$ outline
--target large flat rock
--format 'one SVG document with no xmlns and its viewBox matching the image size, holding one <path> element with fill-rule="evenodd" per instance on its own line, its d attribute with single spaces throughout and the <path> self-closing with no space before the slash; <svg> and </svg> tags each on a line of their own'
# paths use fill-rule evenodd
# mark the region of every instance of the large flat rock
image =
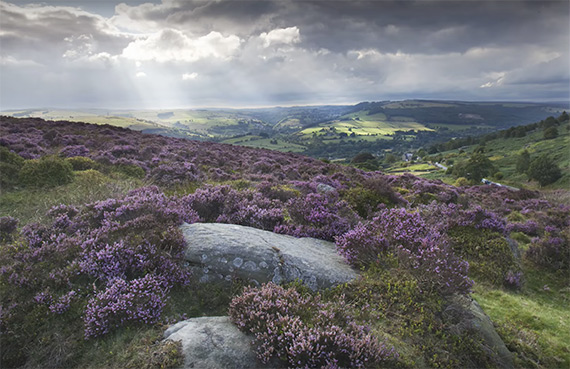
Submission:
<svg viewBox="0 0 570 369">
<path fill-rule="evenodd" d="M 280 283 L 301 280 L 313 290 L 328 288 L 355 279 L 358 274 L 337 254 L 335 245 L 331 242 L 310 238 L 297 238 L 239 225 L 215 223 L 196 223 L 181 225 L 186 244 L 185 257 L 201 282 L 221 280 L 229 281 L 236 277 L 259 284 L 269 282 Z"/>
</svg>

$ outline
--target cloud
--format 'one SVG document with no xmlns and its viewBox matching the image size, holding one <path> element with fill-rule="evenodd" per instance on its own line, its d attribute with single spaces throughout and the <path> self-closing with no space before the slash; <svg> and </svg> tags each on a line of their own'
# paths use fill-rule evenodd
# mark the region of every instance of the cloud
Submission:
<svg viewBox="0 0 570 369">
<path fill-rule="evenodd" d="M 184 73 L 182 76 L 182 80 L 186 81 L 190 80 L 194 80 L 198 77 L 198 73 L 194 72 L 192 73 Z"/>
<path fill-rule="evenodd" d="M 141 71 L 137 72 L 135 76 L 138 78 L 142 78 L 147 77 L 147 74 L 144 72 Z"/>
<path fill-rule="evenodd" d="M 263 40 L 264 47 L 268 47 L 275 44 L 284 44 L 291 45 L 300 42 L 300 33 L 298 27 L 289 27 L 287 28 L 275 29 L 267 33 L 261 33 L 259 37 Z"/>
<path fill-rule="evenodd" d="M 145 61 L 152 60 L 163 63 L 172 61 L 187 62 L 192 62 L 206 58 L 229 59 L 233 56 L 240 46 L 241 41 L 236 35 L 223 36 L 221 33 L 213 31 L 204 36 L 196 38 L 192 38 L 180 31 L 172 29 L 165 29 L 146 37 L 144 37 L 130 43 L 122 52 L 122 56 L 128 59 L 139 61 Z"/>
<path fill-rule="evenodd" d="M 31 60 L 27 60 L 17 59 L 14 57 L 8 55 L 6 56 L 0 56 L 0 66 L 4 66 L 4 67 L 8 66 L 17 67 L 38 67 L 42 66 L 41 64 L 35 61 Z"/>
<path fill-rule="evenodd" d="M 497 100 L 534 98 L 544 96 L 563 99 L 569 96 L 569 74 L 570 35 L 567 31 L 569 3 L 560 1 L 485 1 L 481 2 L 449 1 L 359 1 L 254 0 L 248 1 L 212 0 L 135 0 L 115 6 L 115 14 L 98 15 L 93 5 L 90 12 L 80 8 L 84 2 L 76 0 L 77 7 L 46 5 L 18 5 L 0 0 L 2 53 L 0 57 L 2 106 L 65 105 L 85 104 L 94 106 L 127 105 L 135 106 L 232 105 L 338 103 L 405 98 L 436 98 Z M 21 4 L 34 0 L 14 0 Z"/>
</svg>

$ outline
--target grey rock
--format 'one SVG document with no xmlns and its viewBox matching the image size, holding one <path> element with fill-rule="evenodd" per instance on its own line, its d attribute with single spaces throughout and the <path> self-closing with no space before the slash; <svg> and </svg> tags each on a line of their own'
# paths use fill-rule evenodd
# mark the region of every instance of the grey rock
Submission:
<svg viewBox="0 0 570 369">
<path fill-rule="evenodd" d="M 250 342 L 253 339 L 242 332 L 226 317 L 203 317 L 194 318 L 179 322 L 167 329 L 164 335 L 165 339 L 181 342 L 184 359 L 183 369 L 193 368 L 198 369 L 218 369 L 223 368 L 246 369 L 263 368 L 268 366 L 257 360 Z"/>
<path fill-rule="evenodd" d="M 510 249 L 514 256 L 517 261 L 520 261 L 522 256 L 521 253 L 521 251 L 519 247 L 517 242 L 511 238 L 510 237 L 506 237 L 506 240 L 508 244 Z"/>
<path fill-rule="evenodd" d="M 456 295 L 451 298 L 450 303 L 444 310 L 442 314 L 443 320 L 449 328 L 449 332 L 456 335 L 467 334 L 481 340 L 482 344 L 482 349 L 498 368 L 509 369 L 514 367 L 512 354 L 508 349 L 496 331 L 491 320 L 476 301 L 470 298 L 460 295 Z"/>
<path fill-rule="evenodd" d="M 314 290 L 326 288 L 353 280 L 358 274 L 337 254 L 334 243 L 311 238 L 297 238 L 239 225 L 212 223 L 196 223 L 181 225 L 186 244 L 185 257 L 198 280 L 212 282 L 217 275 L 217 281 L 224 281 L 236 277 L 256 283 L 266 283 L 272 281 L 276 283 L 289 282 L 300 279 L 309 287 Z"/>
<path fill-rule="evenodd" d="M 335 192 L 336 190 L 335 188 L 329 185 L 321 183 L 319 183 L 316 188 L 319 193 L 326 193 Z"/>
</svg>

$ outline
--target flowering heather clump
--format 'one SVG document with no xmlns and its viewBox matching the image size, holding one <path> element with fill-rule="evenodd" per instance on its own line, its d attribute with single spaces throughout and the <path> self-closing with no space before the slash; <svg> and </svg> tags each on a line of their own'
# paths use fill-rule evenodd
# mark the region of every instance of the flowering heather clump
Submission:
<svg viewBox="0 0 570 369">
<path fill-rule="evenodd" d="M 139 322 L 147 324 L 157 322 L 160 317 L 166 302 L 166 297 L 170 287 L 163 277 L 148 274 L 141 278 L 127 281 L 121 278 L 110 281 L 106 288 L 90 299 L 86 307 L 84 319 L 86 339 L 106 334 L 113 328 L 119 327 L 130 321 Z"/>
<path fill-rule="evenodd" d="M 87 157 L 89 153 L 90 152 L 88 148 L 83 145 L 74 145 L 72 146 L 67 146 L 62 149 L 59 153 L 60 156 L 69 158 L 71 157 L 75 157 L 79 156 L 83 157 Z"/>
<path fill-rule="evenodd" d="M 337 251 L 346 259 L 349 264 L 356 266 L 364 266 L 378 260 L 381 254 L 385 253 L 389 247 L 387 240 L 377 233 L 376 228 L 371 222 L 365 224 L 360 223 L 354 228 L 343 235 L 339 236 L 336 240 Z"/>
<path fill-rule="evenodd" d="M 275 227 L 275 232 L 284 234 L 288 234 L 297 237 L 312 237 L 326 240 L 333 241 L 335 237 L 346 233 L 359 218 L 350 207 L 347 202 L 340 200 L 336 191 L 324 194 L 314 193 L 288 200 L 285 207 L 291 220 L 288 224 Z"/>
<path fill-rule="evenodd" d="M 434 227 L 430 227 L 424 220 L 419 212 L 409 212 L 404 209 L 389 209 L 382 212 L 370 222 L 364 225 L 360 224 L 356 228 L 337 238 L 336 244 L 340 254 L 344 256 L 350 264 L 361 266 L 376 261 L 382 262 L 383 257 L 389 252 L 397 255 L 400 265 L 410 270 L 417 277 L 421 288 L 429 290 L 434 288 L 444 294 L 459 293 L 468 293 L 473 283 L 467 276 L 468 263 L 455 256 L 448 244 L 446 238 Z"/>
<path fill-rule="evenodd" d="M 537 236 L 539 233 L 539 226 L 537 222 L 533 220 L 528 220 L 527 222 L 523 223 L 517 222 L 519 223 L 511 223 L 507 225 L 506 231 L 507 233 L 516 232 L 521 232 L 531 236 Z"/>
<path fill-rule="evenodd" d="M 519 271 L 520 272 L 514 272 L 510 270 L 506 274 L 504 282 L 505 287 L 513 289 L 519 289 L 522 287 L 523 281 L 523 273 Z"/>
<path fill-rule="evenodd" d="M 506 221 L 501 217 L 495 213 L 484 209 L 477 205 L 474 209 L 463 211 L 461 211 L 457 220 L 457 225 L 462 226 L 471 226 L 477 229 L 487 229 L 504 234 L 506 233 Z"/>
<path fill-rule="evenodd" d="M 525 257 L 527 258 L 537 265 L 551 271 L 570 271 L 570 243 L 566 235 L 556 236 L 551 236 L 549 235 L 543 238 L 534 238 L 525 253 Z"/>
<path fill-rule="evenodd" d="M 158 185 L 169 186 L 179 185 L 184 183 L 197 181 L 200 177 L 200 172 L 194 164 L 186 162 L 172 162 L 174 163 L 161 164 L 151 170 L 149 177 Z"/>
<path fill-rule="evenodd" d="M 125 157 L 131 155 L 136 155 L 138 151 L 136 147 L 129 145 L 117 145 L 110 149 L 110 151 L 111 155 L 117 158 L 121 157 Z"/>
<path fill-rule="evenodd" d="M 153 323 L 160 317 L 168 292 L 172 287 L 188 285 L 190 273 L 183 265 L 184 240 L 177 226 L 183 221 L 193 222 L 199 218 L 196 213 L 163 194 L 156 186 L 132 191 L 122 198 L 96 202 L 85 206 L 81 209 L 65 205 L 53 207 L 46 215 L 54 221 L 44 226 L 33 224 L 25 226 L 21 233 L 21 246 L 9 245 L 0 251 L 0 260 L 3 266 L 0 270 L 0 284 L 8 286 L 18 287 L 17 296 L 12 298 L 19 303 L 12 309 L 11 318 L 2 323 L 10 325 L 15 324 L 39 304 L 43 304 L 51 314 L 65 314 L 75 300 L 77 307 L 88 305 L 85 314 L 85 338 L 95 337 L 128 322 Z M 52 296 L 49 290 L 58 291 L 59 298 Z"/>
<path fill-rule="evenodd" d="M 232 189 L 232 194 L 226 197 L 223 212 L 216 220 L 216 222 L 230 223 L 248 226 L 271 231 L 278 225 L 283 222 L 283 212 L 281 208 L 282 204 L 279 200 L 270 200 L 257 192 L 249 190 L 239 192 Z"/>
<path fill-rule="evenodd" d="M 346 312 L 346 306 L 342 301 L 335 304 L 328 302 L 322 302 L 319 296 L 303 296 L 293 288 L 285 289 L 270 282 L 260 288 L 247 288 L 242 295 L 235 297 L 230 305 L 229 316 L 239 329 L 255 336 L 258 358 L 265 363 L 275 357 L 287 362 L 290 368 L 317 368 L 322 367 L 333 368 L 361 368 L 376 365 L 382 362 L 396 359 L 398 355 L 393 348 L 389 349 L 370 333 L 367 328 L 356 323 Z"/>
</svg>

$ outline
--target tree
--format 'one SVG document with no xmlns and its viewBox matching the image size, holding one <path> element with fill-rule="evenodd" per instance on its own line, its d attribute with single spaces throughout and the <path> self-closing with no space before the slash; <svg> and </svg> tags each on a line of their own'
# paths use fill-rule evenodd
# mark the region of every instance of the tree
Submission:
<svg viewBox="0 0 570 369">
<path fill-rule="evenodd" d="M 453 167 L 453 174 L 457 177 L 464 177 L 470 180 L 475 183 L 480 182 L 482 178 L 490 175 L 498 171 L 491 161 L 484 154 L 480 153 L 474 153 L 467 162 L 464 162 Z"/>
<path fill-rule="evenodd" d="M 562 175 L 560 169 L 554 161 L 548 155 L 544 154 L 539 157 L 535 159 L 531 162 L 529 167 L 528 172 L 529 179 L 533 179 L 539 182 L 541 187 L 556 182 Z"/>
<path fill-rule="evenodd" d="M 374 160 L 375 158 L 375 156 L 370 153 L 366 152 L 363 152 L 356 155 L 356 156 L 352 158 L 351 163 L 355 164 L 356 163 L 363 163 L 370 160 Z"/>
<path fill-rule="evenodd" d="M 529 168 L 530 162 L 531 161 L 529 151 L 525 150 L 517 157 L 516 168 L 517 172 L 522 173 L 526 173 Z"/>
<path fill-rule="evenodd" d="M 545 119 L 545 120 L 541 122 L 542 128 L 546 130 L 548 128 L 557 126 L 559 124 L 558 120 L 551 116 L 550 116 Z"/>
<path fill-rule="evenodd" d="M 552 126 L 544 130 L 544 139 L 552 139 L 558 137 L 558 131 L 556 127 Z"/>
<path fill-rule="evenodd" d="M 562 123 L 569 120 L 570 119 L 569 116 L 566 111 L 562 111 L 564 112 L 558 117 L 558 122 Z"/>
<path fill-rule="evenodd" d="M 387 164 L 392 164 L 396 162 L 397 160 L 396 156 L 394 156 L 394 155 L 390 153 L 386 155 L 384 161 Z"/>
</svg>

